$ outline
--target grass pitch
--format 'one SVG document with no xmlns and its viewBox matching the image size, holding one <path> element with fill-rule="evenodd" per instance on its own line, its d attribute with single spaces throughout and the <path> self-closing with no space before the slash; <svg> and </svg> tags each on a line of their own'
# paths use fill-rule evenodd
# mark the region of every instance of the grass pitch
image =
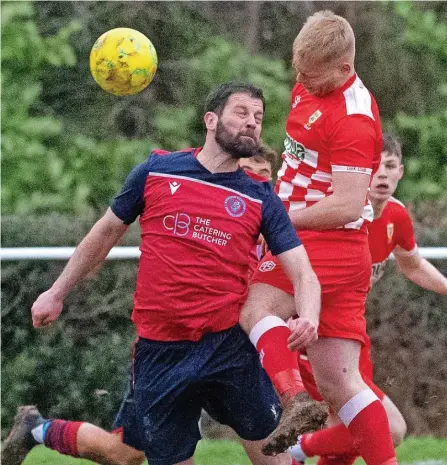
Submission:
<svg viewBox="0 0 447 465">
<path fill-rule="evenodd" d="M 400 465 L 447 465 L 447 439 L 436 439 L 428 437 L 422 438 L 410 437 L 404 441 L 402 445 L 397 449 L 397 456 Z M 242 447 L 238 442 L 230 441 L 202 440 L 199 444 L 195 456 L 195 463 L 198 465 L 251 465 Z M 93 462 L 86 460 L 75 459 L 58 453 L 41 446 L 33 448 L 22 465 L 92 465 Z M 314 459 L 309 459 L 306 463 L 313 464 L 317 461 Z M 364 465 L 363 460 L 358 460 L 355 465 Z"/>
</svg>

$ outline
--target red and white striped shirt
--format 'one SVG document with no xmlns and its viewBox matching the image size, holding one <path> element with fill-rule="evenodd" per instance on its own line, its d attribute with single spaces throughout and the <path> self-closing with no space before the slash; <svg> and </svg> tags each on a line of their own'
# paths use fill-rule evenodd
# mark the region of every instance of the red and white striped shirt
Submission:
<svg viewBox="0 0 447 465">
<path fill-rule="evenodd" d="M 332 180 L 332 172 L 359 172 L 371 176 L 379 166 L 382 147 L 382 134 L 378 109 L 375 99 L 355 74 L 345 84 L 328 95 L 323 97 L 311 96 L 299 82 L 292 91 L 291 100 L 292 107 L 287 120 L 286 129 L 285 150 L 282 155 L 283 164 L 279 172 L 275 189 L 288 211 L 309 207 L 333 193 Z M 365 207 L 360 218 L 343 227 L 348 229 L 365 230 L 367 222 L 373 221 L 372 205 L 365 198 Z"/>
</svg>

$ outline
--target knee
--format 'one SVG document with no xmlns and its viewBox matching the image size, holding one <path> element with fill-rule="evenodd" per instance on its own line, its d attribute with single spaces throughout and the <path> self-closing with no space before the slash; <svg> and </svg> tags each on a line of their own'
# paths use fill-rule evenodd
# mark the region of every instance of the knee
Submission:
<svg viewBox="0 0 447 465">
<path fill-rule="evenodd" d="M 341 380 L 336 378 L 328 379 L 320 380 L 317 384 L 318 390 L 325 401 L 329 403 L 333 411 L 337 412 L 351 399 L 359 392 L 362 390 L 362 386 L 357 383 L 355 379 L 349 380 Z"/>
<path fill-rule="evenodd" d="M 108 445 L 108 449 L 104 455 L 111 464 L 116 465 L 140 465 L 144 462 L 145 458 L 144 452 L 134 449 L 120 441 L 110 441 Z"/>
<path fill-rule="evenodd" d="M 132 458 L 128 461 L 126 465 L 141 465 L 145 460 L 145 456 L 143 452 L 136 451 L 136 452 Z"/>
<path fill-rule="evenodd" d="M 131 452 L 130 452 L 125 455 L 115 457 L 115 463 L 118 465 L 141 465 L 145 461 L 145 457 L 144 453 L 140 451 L 135 450 Z"/>
<path fill-rule="evenodd" d="M 245 307 L 245 305 L 241 312 L 239 318 L 239 323 L 242 329 L 248 334 L 254 325 L 253 322 L 254 315 L 250 308 L 251 307 Z"/>
<path fill-rule="evenodd" d="M 345 391 L 336 383 L 330 380 L 325 379 L 318 381 L 317 386 L 319 392 L 325 401 L 329 403 L 334 410 L 338 412 L 340 404 L 344 404 L 340 399 L 340 394 Z"/>
</svg>

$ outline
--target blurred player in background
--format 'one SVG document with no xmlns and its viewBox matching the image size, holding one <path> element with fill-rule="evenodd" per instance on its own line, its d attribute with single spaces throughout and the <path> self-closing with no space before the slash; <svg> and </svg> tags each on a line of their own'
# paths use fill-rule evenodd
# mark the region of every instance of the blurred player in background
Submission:
<svg viewBox="0 0 447 465">
<path fill-rule="evenodd" d="M 279 398 L 261 365 L 256 351 L 238 324 L 241 308 L 247 298 L 249 253 L 255 247 L 260 232 L 286 270 L 295 287 L 296 309 L 300 316 L 289 342 L 296 350 L 316 341 L 320 304 L 320 286 L 282 203 L 269 183 L 252 180 L 238 165 L 240 158 L 257 155 L 264 113 L 264 98 L 261 90 L 249 84 L 228 83 L 220 86 L 208 96 L 205 108 L 206 139 L 203 147 L 171 153 L 156 151 L 130 173 L 120 194 L 113 200 L 112 205 L 81 242 L 61 274 L 50 289 L 39 296 L 31 308 L 34 327 L 48 326 L 59 317 L 67 294 L 101 262 L 139 216 L 142 233 L 141 251 L 132 318 L 139 336 L 134 348 L 132 398 L 120 412 L 124 443 L 144 452 L 151 465 L 190 465 L 200 435 L 198 423 L 202 407 L 218 421 L 232 427 L 240 437 L 250 459 L 257 465 L 286 464 L 291 460 L 286 454 L 273 458 L 264 456 L 261 451 L 264 440 L 277 426 L 281 415 Z M 44 420 L 35 408 L 29 406 L 19 409 L 13 429 L 2 451 L 2 465 L 19 465 L 33 445 L 40 443 L 66 454 L 91 458 L 107 465 L 138 463 L 143 456 L 127 449 L 123 460 L 121 444 L 115 435 L 93 429 L 91 424 L 60 420 Z"/>
<path fill-rule="evenodd" d="M 276 152 L 263 142 L 261 148 L 261 153 L 253 157 L 242 159 L 239 162 L 239 166 L 245 170 L 255 174 L 269 181 L 272 181 L 272 166 L 275 162 L 278 156 Z M 260 235 L 257 245 L 250 253 L 249 258 L 250 262 L 249 271 L 249 282 L 263 254 L 262 239 Z"/>
<path fill-rule="evenodd" d="M 411 219 L 404 205 L 393 196 L 398 184 L 404 173 L 401 145 L 398 139 L 390 134 L 383 134 L 383 149 L 380 167 L 373 178 L 369 194 L 374 210 L 374 221 L 368 226 L 369 234 L 369 245 L 372 258 L 372 285 L 382 277 L 386 262 L 393 252 L 399 269 L 409 279 L 420 286 L 443 295 L 447 295 L 447 278 L 425 259 L 418 252 Z M 290 449 L 295 459 L 302 463 L 306 457 L 320 456 L 318 465 L 348 465 L 353 463 L 359 454 L 354 445 L 352 436 L 344 425 L 337 425 L 311 435 L 303 435 L 296 446 Z M 360 369 L 363 379 L 377 395 L 382 402 L 388 415 L 394 446 L 400 444 L 406 434 L 406 423 L 401 413 L 391 400 L 373 381 L 373 370 L 371 358 L 371 342 L 369 338 L 362 348 L 360 359 Z M 300 368 L 302 376 L 307 379 L 306 386 L 311 389 L 314 397 L 319 396 L 312 378 L 310 364 L 304 352 L 300 357 Z M 329 419 L 328 425 L 340 423 L 333 414 Z"/>
<path fill-rule="evenodd" d="M 269 181 L 272 181 L 272 168 L 275 164 L 278 158 L 278 153 L 262 141 L 260 147 L 260 153 L 252 157 L 240 159 L 239 164 L 240 167 L 266 179 Z"/>
<path fill-rule="evenodd" d="M 325 10 L 310 16 L 295 39 L 293 47 L 293 65 L 298 79 L 291 96 L 291 109 L 287 120 L 284 159 L 275 188 L 283 201 L 305 247 L 322 287 L 322 305 L 318 340 L 307 348 L 319 390 L 348 429 L 360 454 L 368 465 L 393 465 L 397 464 L 386 413 L 378 397 L 363 380 L 359 371 L 360 348 L 368 341 L 366 333 L 365 303 L 371 277 L 371 259 L 368 248 L 367 224 L 373 220 L 373 211 L 367 195 L 371 177 L 380 164 L 382 137 L 379 113 L 374 99 L 354 71 L 355 41 L 353 30 L 346 20 Z M 280 320 L 259 321 L 243 320 L 244 309 L 241 316 L 242 326 L 251 330 L 250 337 L 263 357 L 263 365 L 283 397 L 295 398 L 305 390 L 300 376 L 297 357 L 278 359 L 275 354 L 279 339 L 288 337 L 287 329 Z M 263 258 L 253 278 L 248 302 L 252 299 L 268 313 L 276 307 L 293 312 L 293 287 L 278 262 L 270 253 Z M 285 431 L 276 430 L 264 451 L 268 453 L 281 452 L 293 437 Z"/>
</svg>

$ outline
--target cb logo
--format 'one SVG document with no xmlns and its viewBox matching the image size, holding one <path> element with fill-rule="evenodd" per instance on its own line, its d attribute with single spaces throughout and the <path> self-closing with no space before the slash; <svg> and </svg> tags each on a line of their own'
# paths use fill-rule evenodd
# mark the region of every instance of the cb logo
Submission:
<svg viewBox="0 0 447 465">
<path fill-rule="evenodd" d="M 164 227 L 168 230 L 173 232 L 176 236 L 186 236 L 189 231 L 189 227 L 191 220 L 188 214 L 182 213 L 178 213 L 174 215 L 168 215 L 164 217 L 163 222 Z"/>
</svg>

